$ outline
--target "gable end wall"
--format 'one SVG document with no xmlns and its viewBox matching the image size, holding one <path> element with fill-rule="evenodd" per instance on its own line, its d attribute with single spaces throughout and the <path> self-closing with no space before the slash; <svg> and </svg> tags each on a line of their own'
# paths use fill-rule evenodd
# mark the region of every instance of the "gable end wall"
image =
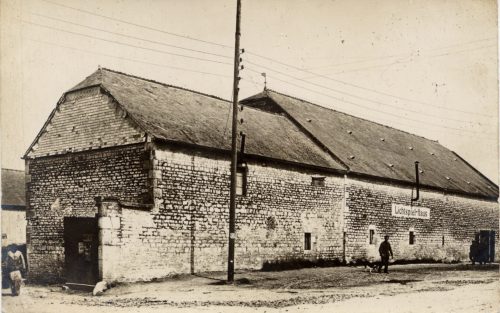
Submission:
<svg viewBox="0 0 500 313">
<path fill-rule="evenodd" d="M 39 134 L 39 136 L 27 155 L 28 158 L 32 158 L 63 154 L 69 152 L 75 152 L 143 142 L 145 133 L 131 121 L 127 114 L 110 96 L 103 93 L 100 87 L 92 87 L 66 94 L 64 98 Z"/>
<path fill-rule="evenodd" d="M 108 196 L 117 197 L 125 201 L 137 203 L 151 203 L 150 189 L 148 185 L 149 163 L 149 152 L 144 151 L 144 143 L 127 146 L 28 160 L 26 168 L 29 170 L 30 180 L 27 184 L 27 244 L 29 271 L 29 280 L 51 282 L 64 281 L 64 264 L 65 260 L 64 249 L 64 229 L 63 225 L 64 217 L 94 217 L 97 212 L 95 197 L 102 196 Z"/>
</svg>

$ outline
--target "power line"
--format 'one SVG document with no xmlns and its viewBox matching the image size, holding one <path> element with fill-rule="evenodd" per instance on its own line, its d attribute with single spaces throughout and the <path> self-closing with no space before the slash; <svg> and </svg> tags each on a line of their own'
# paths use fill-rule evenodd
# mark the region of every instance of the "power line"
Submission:
<svg viewBox="0 0 500 313">
<path fill-rule="evenodd" d="M 272 72 L 274 72 L 293 79 L 315 86 L 321 88 L 325 89 L 342 94 L 355 98 L 362 100 L 371 102 L 376 103 L 380 105 L 391 107 L 401 110 L 410 112 L 438 119 L 444 120 L 448 120 L 463 123 L 470 123 L 470 121 L 461 120 L 448 118 L 439 118 L 431 114 L 426 113 L 409 109 L 402 108 L 398 106 L 382 102 L 368 98 L 359 96 L 337 89 L 332 88 L 319 84 L 312 82 L 307 81 L 297 77 L 285 73 L 247 60 L 246 63 L 263 68 Z"/>
<path fill-rule="evenodd" d="M 23 21 L 23 23 L 29 24 L 58 31 L 90 38 L 112 43 L 144 50 L 146 50 L 160 53 L 170 55 L 202 61 L 215 63 L 227 65 L 232 65 L 231 63 L 214 60 L 203 58 L 175 53 L 162 50 L 155 49 L 143 47 L 125 43 L 118 41 L 101 38 L 93 36 L 61 29 L 54 27 L 26 21 Z"/>
<path fill-rule="evenodd" d="M 375 60 L 392 58 L 401 57 L 405 56 L 410 57 L 415 54 L 412 52 L 408 52 L 406 53 L 396 54 L 392 55 L 382 56 L 370 58 L 366 58 L 362 60 L 354 61 L 350 62 L 333 64 L 314 67 L 306 68 L 306 70 L 313 70 L 326 69 L 339 66 L 346 65 L 369 62 Z M 423 49 L 424 52 L 438 50 L 447 49 L 451 47 L 467 45 L 474 43 L 488 41 L 497 39 L 492 37 L 488 38 L 481 39 L 465 42 L 453 44 L 441 47 L 436 47 L 427 49 Z M 418 53 L 422 52 L 417 49 Z"/>
<path fill-rule="evenodd" d="M 349 73 L 361 71 L 374 68 L 385 68 L 397 64 L 401 64 L 413 62 L 413 59 L 407 61 L 399 60 L 386 64 L 380 64 L 374 65 L 358 68 L 347 70 L 343 70 L 332 73 L 326 74 L 324 75 L 329 77 L 333 75 Z M 457 51 L 453 51 L 448 53 L 435 55 L 419 56 L 422 58 L 431 58 L 460 53 L 467 52 L 495 47 L 497 46 L 495 44 L 486 46 L 475 48 L 464 50 Z M 305 80 L 319 77 L 317 73 L 306 77 L 302 77 L 300 78 Z M 454 109 L 449 108 L 452 110 Z M 474 114 L 476 113 L 471 113 Z"/>
<path fill-rule="evenodd" d="M 491 116 L 475 112 L 461 110 L 432 104 L 416 100 L 398 96 L 365 87 L 351 83 L 331 78 L 327 76 L 318 74 L 283 62 L 251 52 L 246 52 L 248 53 L 261 58 L 304 72 L 311 74 L 346 85 L 362 89 L 383 95 L 411 102 L 417 103 L 439 109 L 455 111 L 463 113 L 483 116 L 491 118 Z M 127 24 L 146 29 L 151 30 L 186 39 L 200 42 L 226 48 L 232 48 L 231 46 L 192 37 L 163 30 L 119 19 L 82 9 L 73 7 L 48 0 L 40 0 L 54 5 L 89 14 L 116 21 L 122 23 Z M 490 37 L 485 39 L 479 39 L 476 41 L 483 41 L 490 40 Z M 443 48 L 435 48 L 439 50 Z M 470 42 L 476 42 L 475 40 Z"/>
<path fill-rule="evenodd" d="M 401 64 L 413 62 L 415 60 L 411 59 L 406 61 L 400 60 L 392 62 L 388 64 L 381 64 L 364 67 L 347 70 L 338 71 L 333 73 L 325 74 L 325 76 L 329 77 L 332 75 L 348 73 L 353 72 L 362 71 L 367 69 L 383 67 L 388 67 L 395 64 Z M 432 58 L 461 53 L 485 49 L 494 47 L 498 47 L 495 45 L 484 46 L 480 47 L 457 51 L 453 51 L 441 54 L 434 55 L 430 55 L 418 56 L 421 58 Z M 302 79 L 309 79 L 321 77 L 317 74 L 305 77 L 302 77 Z"/>
<path fill-rule="evenodd" d="M 296 84 L 277 78 L 278 77 L 268 75 L 273 79 L 311 92 L 345 103 L 349 104 L 365 109 L 379 113 L 384 114 L 403 119 L 415 122 L 420 124 L 424 124 L 439 128 L 443 128 L 463 132 L 467 132 L 476 134 L 480 133 L 471 130 L 454 128 L 445 126 L 439 124 L 435 124 L 412 119 L 407 117 L 387 112 L 377 110 L 367 106 L 340 98 L 315 90 Z M 249 68 L 245 68 L 255 73 L 260 74 L 260 72 L 256 70 Z M 484 138 L 494 138 L 489 136 Z M 473 137 L 481 138 L 477 136 Z"/>
<path fill-rule="evenodd" d="M 454 54 L 458 53 L 467 52 L 484 49 L 493 47 L 497 47 L 496 43 L 491 45 L 481 47 L 468 49 L 456 51 L 449 52 L 435 55 L 427 56 L 423 56 L 426 58 L 438 57 L 443 56 Z"/>
<path fill-rule="evenodd" d="M 337 98 L 327 94 L 323 93 L 304 87 L 274 77 L 272 78 L 284 83 L 289 84 L 293 86 L 307 90 L 311 92 L 325 96 L 331 99 L 337 100 L 346 103 L 361 107 L 367 109 L 371 109 L 368 107 L 362 106 L 352 102 L 343 99 Z M 477 134 L 478 132 L 471 131 L 462 129 L 458 130 L 456 129 L 438 125 L 429 125 L 432 127 L 439 128 L 443 128 L 450 129 L 450 131 L 455 132 L 459 136 L 465 136 L 474 138 L 478 138 L 492 140 L 497 140 L 497 137 L 486 136 L 482 136 L 463 134 L 464 131 L 470 133 Z M 396 124 L 404 126 L 407 126 L 407 124 L 389 120 L 379 119 L 389 124 Z M 421 121 L 409 120 L 421 124 L 423 123 Z M 385 112 L 380 112 L 372 110 L 379 113 L 383 113 Z"/>
<path fill-rule="evenodd" d="M 167 31 L 160 29 L 147 26 L 135 23 L 129 21 L 108 16 L 82 9 L 73 7 L 55 2 L 47 0 L 39 0 L 54 5 L 77 11 L 92 15 L 126 24 L 146 29 L 162 33 L 173 36 L 203 43 L 221 47 L 226 48 L 234 48 L 231 46 L 222 44 L 211 41 L 201 39 Z"/>
<path fill-rule="evenodd" d="M 361 60 L 334 64 L 326 65 L 314 67 L 306 68 L 303 70 L 308 70 L 310 71 L 328 69 L 333 67 L 337 67 L 339 66 L 356 64 L 361 63 L 365 63 L 377 60 L 389 59 L 403 57 L 408 57 L 412 55 L 412 53 L 403 53 L 399 54 L 391 55 L 376 57 L 370 58 L 366 58 Z"/>
<path fill-rule="evenodd" d="M 245 83 L 251 84 L 256 87 L 258 88 L 262 88 L 262 85 L 261 85 L 253 79 L 253 76 L 249 75 L 246 77 L 242 75 L 241 74 L 242 78 L 242 82 L 247 82 Z M 244 74 L 244 72 L 241 73 Z"/>
<path fill-rule="evenodd" d="M 82 52 L 95 55 L 99 55 L 112 58 L 133 62 L 168 68 L 176 70 L 196 73 L 215 76 L 228 78 L 232 78 L 232 76 L 228 75 L 221 74 L 202 71 L 189 69 L 187 68 L 172 66 L 168 65 L 149 62 L 133 59 L 118 56 L 107 54 L 96 52 L 86 50 L 52 43 L 29 38 L 27 38 L 28 40 L 48 45 L 64 48 Z"/>
<path fill-rule="evenodd" d="M 327 76 L 341 74 L 355 72 L 367 70 L 367 69 L 378 68 L 382 67 L 383 68 L 389 67 L 393 65 L 407 63 L 412 61 L 406 61 L 398 60 L 387 64 L 381 64 L 363 67 L 349 70 L 337 71 L 338 72 L 328 74 Z M 310 79 L 318 77 L 317 75 L 313 75 L 315 76 L 311 76 L 303 77 L 303 79 Z"/>
<path fill-rule="evenodd" d="M 219 54 L 209 52 L 195 49 L 188 48 L 159 41 L 151 40 L 116 32 L 105 30 L 104 29 L 90 26 L 81 24 L 66 20 L 37 13 L 30 12 L 32 15 L 39 16 L 49 19 L 83 27 L 90 29 L 99 31 L 124 37 L 143 41 L 161 45 L 175 48 L 190 51 L 209 55 L 216 56 L 229 59 L 233 58 L 230 56 Z"/>
<path fill-rule="evenodd" d="M 303 69 L 293 65 L 258 54 L 248 51 L 247 52 L 248 54 L 277 63 L 290 68 L 296 69 L 296 70 L 327 79 L 328 80 L 343 84 L 349 86 L 361 89 L 375 93 L 390 97 L 423 105 L 441 109 L 448 111 L 455 111 L 470 114 L 485 116 L 491 118 L 490 115 L 483 114 L 475 112 L 461 110 L 432 104 L 421 101 L 411 99 L 399 96 L 394 95 L 376 90 L 340 80 L 329 77 L 325 75 L 319 75 L 310 71 Z M 296 77 L 291 77 L 294 79 L 301 79 Z"/>
</svg>

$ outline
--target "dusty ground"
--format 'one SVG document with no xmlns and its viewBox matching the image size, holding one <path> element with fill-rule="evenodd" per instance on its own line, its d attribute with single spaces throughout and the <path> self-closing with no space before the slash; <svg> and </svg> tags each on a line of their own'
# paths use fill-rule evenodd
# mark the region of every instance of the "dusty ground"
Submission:
<svg viewBox="0 0 500 313">
<path fill-rule="evenodd" d="M 321 311 L 332 312 L 453 312 L 457 313 L 474 312 L 499 312 L 500 305 L 498 265 L 479 266 L 463 265 L 426 264 L 422 265 L 405 265 L 391 266 L 391 274 L 370 273 L 359 267 L 318 268 L 276 272 L 243 272 L 236 275 L 237 285 L 227 285 L 221 281 L 225 278 L 224 273 L 212 273 L 199 276 L 181 276 L 160 282 L 142 283 L 121 285 L 109 290 L 102 297 L 94 297 L 84 292 L 64 291 L 58 286 L 25 286 L 20 297 L 11 297 L 8 290 L 3 290 L 2 304 L 3 312 L 158 312 L 166 310 L 173 312 L 313 312 Z"/>
</svg>

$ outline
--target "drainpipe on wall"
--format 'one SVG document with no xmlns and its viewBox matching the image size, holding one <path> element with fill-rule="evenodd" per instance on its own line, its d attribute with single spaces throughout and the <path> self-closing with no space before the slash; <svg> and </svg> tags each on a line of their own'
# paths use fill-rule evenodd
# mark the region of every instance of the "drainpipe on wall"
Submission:
<svg viewBox="0 0 500 313">
<path fill-rule="evenodd" d="M 419 162 L 417 161 L 415 161 L 415 179 L 416 193 L 416 197 L 411 199 L 412 203 L 414 201 L 418 201 L 419 199 Z"/>
</svg>

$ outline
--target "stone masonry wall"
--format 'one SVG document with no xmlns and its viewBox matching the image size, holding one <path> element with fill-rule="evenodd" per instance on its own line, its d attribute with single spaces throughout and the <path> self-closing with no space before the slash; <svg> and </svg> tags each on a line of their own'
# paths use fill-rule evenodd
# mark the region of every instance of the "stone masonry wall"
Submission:
<svg viewBox="0 0 500 313">
<path fill-rule="evenodd" d="M 37 141 L 27 154 L 29 158 L 63 154 L 69 152 L 86 151 L 90 149 L 97 149 L 143 142 L 145 133 L 140 129 L 135 124 L 112 98 L 101 91 L 99 87 L 92 87 L 66 94 L 43 129 Z"/>
<path fill-rule="evenodd" d="M 149 176 L 155 179 L 155 208 L 149 212 L 127 208 L 121 208 L 120 220 L 121 230 L 114 244 L 107 244 L 102 255 L 115 255 L 108 266 L 114 272 L 106 272 L 107 278 L 115 280 L 148 280 L 177 273 L 188 273 L 227 270 L 227 260 L 229 183 L 229 159 L 215 155 L 163 149 L 155 151 L 154 164 Z M 343 178 L 331 176 L 326 177 L 326 187 L 311 186 L 312 175 L 316 172 L 292 170 L 286 168 L 249 162 L 247 196 L 237 196 L 236 227 L 237 231 L 235 265 L 237 269 L 249 268 L 260 269 L 265 261 L 305 259 L 342 259 L 342 208 Z M 310 251 L 304 251 L 304 232 L 312 233 L 312 247 Z"/>
<path fill-rule="evenodd" d="M 420 219 L 392 216 L 392 203 L 401 204 L 409 206 L 412 193 L 410 188 L 350 179 L 347 183 L 346 204 L 345 210 L 347 239 L 346 244 L 346 255 L 348 260 L 365 259 L 378 259 L 378 247 L 383 239 L 384 235 L 389 235 L 395 258 L 401 260 L 429 259 L 449 261 L 464 261 L 468 260 L 469 247 L 476 231 L 483 230 L 496 230 L 496 253 L 498 257 L 498 239 L 499 219 L 498 202 L 486 201 L 432 191 L 421 190 L 419 201 L 413 202 L 413 206 L 430 208 L 430 219 Z M 369 244 L 369 228 L 375 229 L 375 244 Z M 413 245 L 409 245 L 409 233 L 410 229 L 414 231 L 416 237 Z"/>
<path fill-rule="evenodd" d="M 27 223 L 28 262 L 30 267 L 29 278 L 34 280 L 55 281 L 63 279 L 64 273 L 64 244 L 63 221 L 65 216 L 94 217 L 97 212 L 94 196 L 114 196 L 124 200 L 138 203 L 151 202 L 149 189 L 147 183 L 148 170 L 144 163 L 149 163 L 149 153 L 144 152 L 144 144 L 138 144 L 95 151 L 91 151 L 36 159 L 27 161 L 26 167 L 31 181 L 27 183 Z"/>
<path fill-rule="evenodd" d="M 100 234 L 100 273 L 103 278 L 113 281 L 149 280 L 174 274 L 225 270 L 227 266 L 229 181 L 229 161 L 227 157 L 207 152 L 161 147 L 140 144 L 116 148 L 35 159 L 28 162 L 27 170 L 32 179 L 28 184 L 28 250 L 31 279 L 60 280 L 64 274 L 63 217 L 68 216 L 95 216 L 97 210 L 94 197 L 101 196 L 117 199 L 114 203 L 108 203 L 99 220 Z M 327 259 L 341 261 L 344 255 L 343 232 L 346 232 L 346 253 L 347 261 L 378 256 L 377 249 L 383 235 L 390 235 L 396 259 L 429 258 L 455 260 L 466 260 L 470 242 L 477 230 L 498 230 L 498 209 L 496 203 L 422 190 L 421 199 L 413 205 L 429 208 L 431 218 L 426 220 L 391 217 L 391 203 L 410 205 L 411 189 L 403 187 L 345 178 L 339 176 L 263 162 L 249 161 L 247 195 L 237 197 L 235 269 L 259 269 L 266 262 Z M 325 176 L 325 186 L 312 186 L 312 176 Z M 304 233 L 311 233 L 311 250 L 304 250 Z M 412 228 L 417 236 L 415 245 L 408 245 L 408 231 Z M 370 226 L 375 230 L 375 245 L 367 243 Z"/>
</svg>

